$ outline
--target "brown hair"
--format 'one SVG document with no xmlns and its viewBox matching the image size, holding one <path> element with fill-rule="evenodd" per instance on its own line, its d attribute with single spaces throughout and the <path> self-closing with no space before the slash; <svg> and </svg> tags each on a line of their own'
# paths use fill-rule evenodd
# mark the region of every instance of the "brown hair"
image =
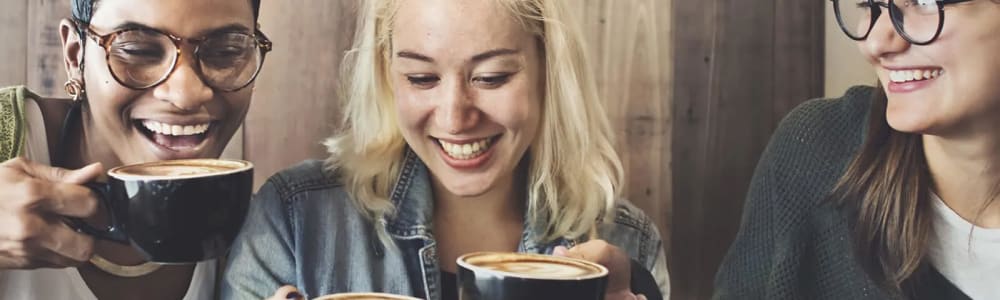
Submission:
<svg viewBox="0 0 1000 300">
<path fill-rule="evenodd" d="M 849 211 L 857 214 L 853 225 L 855 249 L 862 265 L 871 277 L 897 296 L 912 297 L 909 292 L 913 287 L 916 273 L 923 263 L 927 252 L 933 213 L 931 199 L 932 180 L 927 165 L 921 134 L 899 132 L 891 128 L 886 119 L 887 97 L 880 83 L 873 95 L 865 140 L 860 150 L 849 164 L 831 194 L 831 199 Z M 994 201 L 1000 192 L 1000 188 L 994 188 L 979 214 L 983 213 Z"/>
<path fill-rule="evenodd" d="M 903 284 L 919 267 L 926 253 L 928 237 L 931 229 L 930 176 L 925 159 L 921 135 L 896 131 L 889 126 L 885 116 L 887 104 L 887 97 L 880 85 L 873 96 L 866 135 L 864 143 L 834 188 L 832 199 L 856 212 L 856 222 L 854 226 L 855 247 L 859 258 L 868 273 L 892 290 L 900 293 Z"/>
</svg>

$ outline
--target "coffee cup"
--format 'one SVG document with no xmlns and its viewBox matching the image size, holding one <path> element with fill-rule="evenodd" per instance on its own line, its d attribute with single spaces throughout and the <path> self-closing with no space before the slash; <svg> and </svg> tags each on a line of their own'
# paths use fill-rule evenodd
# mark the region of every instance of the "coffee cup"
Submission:
<svg viewBox="0 0 1000 300">
<path fill-rule="evenodd" d="M 77 218 L 67 218 L 67 223 L 76 230 L 96 237 L 130 245 L 136 249 L 149 261 L 159 263 L 192 263 L 217 258 L 227 252 L 246 217 L 252 193 L 253 164 L 247 161 L 214 159 L 188 159 L 151 162 L 118 167 L 108 170 L 108 183 L 87 183 L 107 211 L 108 225 L 97 228 Z"/>
<path fill-rule="evenodd" d="M 412 297 L 399 295 L 382 293 L 337 293 L 339 294 L 334 294 L 322 296 L 314 299 L 315 300 L 419 300 L 421 299 Z"/>
<path fill-rule="evenodd" d="M 457 283 L 460 300 L 506 300 L 563 299 L 602 300 L 606 291 L 608 270 L 599 264 L 572 258 L 533 254 L 492 252 L 477 252 L 464 255 L 457 259 L 458 266 Z"/>
</svg>

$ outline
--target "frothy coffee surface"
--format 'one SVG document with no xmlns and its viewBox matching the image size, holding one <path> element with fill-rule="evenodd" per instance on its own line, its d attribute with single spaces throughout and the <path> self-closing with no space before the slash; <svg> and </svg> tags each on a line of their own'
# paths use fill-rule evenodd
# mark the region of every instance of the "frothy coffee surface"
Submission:
<svg viewBox="0 0 1000 300">
<path fill-rule="evenodd" d="M 113 169 L 109 174 L 114 175 L 137 176 L 166 177 L 171 178 L 176 177 L 186 177 L 219 173 L 240 169 L 246 167 L 246 164 L 236 161 L 232 161 L 209 159 L 194 159 L 192 160 L 183 160 L 156 162 L 134 165 Z"/>
<path fill-rule="evenodd" d="M 573 279 L 592 276 L 602 273 L 602 269 L 582 263 L 578 263 L 574 261 L 552 257 L 528 255 L 504 254 L 498 254 L 496 255 L 486 255 L 478 257 L 472 257 L 466 260 L 470 264 L 485 269 L 537 278 L 556 279 Z"/>
</svg>

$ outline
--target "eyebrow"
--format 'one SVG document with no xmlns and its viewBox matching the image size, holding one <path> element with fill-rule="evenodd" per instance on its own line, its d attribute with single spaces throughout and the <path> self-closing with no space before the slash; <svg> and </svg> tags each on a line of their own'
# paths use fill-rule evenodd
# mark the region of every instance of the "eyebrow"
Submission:
<svg viewBox="0 0 1000 300">
<path fill-rule="evenodd" d="M 478 63 L 491 58 L 499 56 L 509 55 L 513 55 L 518 53 L 521 51 L 514 49 L 501 48 L 487 51 L 473 56 L 470 61 L 474 63 Z M 417 53 L 410 51 L 405 50 L 397 52 L 397 57 L 406 58 L 432 63 L 435 62 L 433 58 Z"/>
<path fill-rule="evenodd" d="M 237 32 L 252 33 L 252 31 L 244 25 L 236 23 L 232 23 L 223 26 L 202 31 L 196 36 L 204 36 L 222 32 Z M 152 27 L 138 22 L 128 21 L 117 26 L 112 30 L 115 31 L 134 29 L 149 30 L 166 32 L 170 32 L 168 31 Z"/>
</svg>

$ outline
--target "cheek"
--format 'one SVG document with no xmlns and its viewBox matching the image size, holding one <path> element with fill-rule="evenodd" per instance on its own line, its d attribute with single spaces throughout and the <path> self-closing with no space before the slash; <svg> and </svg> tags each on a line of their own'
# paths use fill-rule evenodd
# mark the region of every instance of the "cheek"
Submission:
<svg viewBox="0 0 1000 300">
<path fill-rule="evenodd" d="M 430 96 L 418 91 L 403 89 L 397 89 L 394 93 L 394 99 L 397 117 L 400 126 L 406 131 L 417 130 L 423 127 L 423 124 L 430 114 L 432 107 L 431 103 L 425 98 Z"/>
<path fill-rule="evenodd" d="M 536 131 L 541 115 L 541 98 L 525 90 L 515 91 L 508 93 L 498 95 L 491 101 L 485 101 L 493 104 L 484 108 L 490 116 L 490 118 L 509 130 L 519 132 L 519 134 L 532 134 Z"/>
<path fill-rule="evenodd" d="M 252 85 L 240 91 L 233 93 L 224 96 L 226 105 L 227 118 L 226 122 L 233 123 L 241 123 L 249 111 L 252 100 Z"/>
</svg>

